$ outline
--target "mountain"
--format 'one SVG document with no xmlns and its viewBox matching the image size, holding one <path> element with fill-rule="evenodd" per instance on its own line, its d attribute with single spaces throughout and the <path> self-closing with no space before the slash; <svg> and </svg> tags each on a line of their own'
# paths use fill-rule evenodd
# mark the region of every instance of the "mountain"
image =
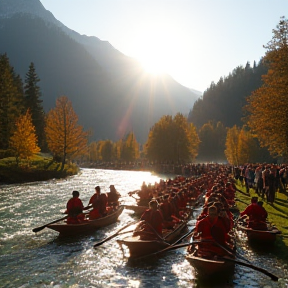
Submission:
<svg viewBox="0 0 288 288">
<path fill-rule="evenodd" d="M 244 110 L 247 103 L 247 98 L 254 91 L 261 87 L 263 84 L 262 77 L 268 72 L 268 68 L 264 63 L 262 58 L 257 65 L 255 61 L 252 67 L 248 61 L 245 66 L 237 66 L 227 77 L 219 79 L 218 83 L 212 83 L 210 87 L 205 91 L 202 97 L 196 100 L 193 107 L 188 116 L 188 120 L 194 124 L 198 128 L 209 122 L 216 123 L 220 121 L 225 127 L 232 127 L 235 125 L 241 128 L 245 123 L 245 118 L 248 112 Z"/>
<path fill-rule="evenodd" d="M 93 132 L 92 140 L 109 139 L 116 141 L 132 130 L 135 134 L 138 141 L 142 143 L 146 141 L 149 130 L 163 115 L 175 115 L 178 111 L 187 116 L 199 95 L 178 83 L 168 75 L 153 76 L 145 72 L 136 60 L 126 56 L 115 48 L 107 41 L 102 41 L 98 38 L 81 35 L 65 26 L 54 17 L 52 13 L 45 9 L 39 0 L 0 0 L 0 54 L 6 53 L 12 65 L 24 81 L 30 62 L 35 64 L 37 74 L 41 80 L 39 84 L 41 89 L 44 108 L 46 112 L 55 106 L 56 99 L 61 95 L 65 95 L 70 99 L 82 125 Z"/>
</svg>

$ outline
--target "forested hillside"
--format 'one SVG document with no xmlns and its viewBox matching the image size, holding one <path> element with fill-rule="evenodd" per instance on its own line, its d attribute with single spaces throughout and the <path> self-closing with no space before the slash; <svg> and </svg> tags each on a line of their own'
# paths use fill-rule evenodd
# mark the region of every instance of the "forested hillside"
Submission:
<svg viewBox="0 0 288 288">
<path fill-rule="evenodd" d="M 261 76 L 267 73 L 267 67 L 264 66 L 262 59 L 257 65 L 254 61 L 253 68 L 248 61 L 245 67 L 240 66 L 236 68 L 226 77 L 220 79 L 217 84 L 212 82 L 209 88 L 204 92 L 203 96 L 196 101 L 188 117 L 188 121 L 191 122 L 199 128 L 210 121 L 216 123 L 220 121 L 225 127 L 231 127 L 235 125 L 242 126 L 244 114 L 243 108 L 246 104 L 246 98 L 255 90 L 259 88 L 262 84 Z"/>
</svg>

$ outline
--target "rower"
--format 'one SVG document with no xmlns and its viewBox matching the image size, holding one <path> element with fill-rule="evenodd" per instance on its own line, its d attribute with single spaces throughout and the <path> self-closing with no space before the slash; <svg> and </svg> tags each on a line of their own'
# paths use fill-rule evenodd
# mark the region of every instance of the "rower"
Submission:
<svg viewBox="0 0 288 288">
<path fill-rule="evenodd" d="M 216 244 L 226 246 L 226 239 L 228 238 L 227 234 L 227 230 L 223 224 L 223 223 L 218 217 L 218 211 L 216 206 L 213 205 L 208 208 L 208 214 L 206 218 L 199 220 L 196 224 L 194 235 L 194 239 L 204 240 L 199 244 L 199 248 L 201 251 L 202 255 L 210 256 L 212 254 L 216 254 L 218 255 L 225 254 L 223 249 Z M 204 242 L 208 240 L 212 242 Z"/>
<path fill-rule="evenodd" d="M 155 236 L 162 237 L 162 230 L 163 218 L 162 214 L 159 210 L 158 208 L 159 206 L 157 201 L 152 199 L 149 203 L 149 209 L 146 210 L 142 215 L 140 220 L 144 221 L 145 222 L 140 222 L 140 224 L 137 228 L 134 233 L 134 236 L 138 234 L 139 234 L 141 238 L 147 238 L 145 237 L 151 238 L 151 237 L 155 238 Z"/>
<path fill-rule="evenodd" d="M 93 209 L 89 214 L 89 219 L 91 220 L 96 219 L 100 217 L 102 217 L 106 215 L 107 196 L 105 193 L 101 193 L 100 185 L 95 187 L 95 192 L 90 199 L 89 204 L 92 204 Z"/>
<path fill-rule="evenodd" d="M 174 208 L 169 198 L 170 195 L 169 194 L 165 194 L 163 198 L 163 202 L 160 205 L 160 210 L 163 216 L 164 222 L 164 227 L 168 229 L 172 229 L 173 228 L 175 223 L 173 222 L 174 218 L 173 219 Z"/>
<path fill-rule="evenodd" d="M 251 200 L 251 204 L 247 206 L 245 210 L 240 213 L 241 218 L 242 217 L 246 214 L 249 218 L 248 227 L 256 229 L 260 229 L 263 230 L 267 229 L 267 227 L 265 223 L 267 216 L 268 215 L 266 210 L 265 209 L 261 204 L 262 203 L 258 204 L 257 205 L 258 197 L 252 197 Z"/>
<path fill-rule="evenodd" d="M 116 189 L 114 185 L 110 185 L 110 192 L 107 193 L 107 196 L 108 206 L 115 208 L 118 206 L 119 206 L 119 199 L 121 196 L 120 194 Z"/>
<path fill-rule="evenodd" d="M 85 221 L 85 215 L 83 212 L 84 205 L 83 204 L 80 198 L 79 199 L 80 193 L 77 191 L 73 191 L 72 194 L 73 197 L 67 202 L 67 206 L 66 204 L 67 210 L 64 212 L 68 214 L 67 223 L 68 224 L 78 224 L 84 221 Z"/>
</svg>

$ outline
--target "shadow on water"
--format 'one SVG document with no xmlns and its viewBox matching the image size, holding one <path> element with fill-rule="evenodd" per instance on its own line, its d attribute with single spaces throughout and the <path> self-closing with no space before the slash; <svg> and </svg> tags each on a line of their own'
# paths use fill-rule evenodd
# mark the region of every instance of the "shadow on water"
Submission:
<svg viewBox="0 0 288 288">
<path fill-rule="evenodd" d="M 234 287 L 233 273 L 232 272 L 227 274 L 223 274 L 220 276 L 208 277 L 204 278 L 204 277 L 199 278 L 195 281 L 196 287 L 203 288 L 208 287 L 221 288 L 225 288 Z"/>
</svg>

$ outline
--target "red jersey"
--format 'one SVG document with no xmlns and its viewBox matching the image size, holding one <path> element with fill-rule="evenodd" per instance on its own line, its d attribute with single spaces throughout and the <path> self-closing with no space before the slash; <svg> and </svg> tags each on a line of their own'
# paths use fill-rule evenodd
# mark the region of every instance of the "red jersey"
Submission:
<svg viewBox="0 0 288 288">
<path fill-rule="evenodd" d="M 142 215 L 141 218 L 141 220 L 145 220 L 146 221 L 161 235 L 162 233 L 162 229 L 163 217 L 160 211 L 158 210 L 147 209 Z M 148 229 L 149 231 L 149 227 L 147 227 Z"/>
<path fill-rule="evenodd" d="M 84 206 L 81 200 L 77 197 L 72 197 L 67 203 L 67 211 L 69 216 L 76 216 L 81 213 L 84 207 Z"/>
<path fill-rule="evenodd" d="M 261 206 L 256 203 L 253 203 L 246 207 L 246 209 L 242 212 L 240 214 L 241 216 L 245 215 L 249 216 L 249 220 L 256 221 L 266 221 L 267 215 L 267 211 Z"/>
<path fill-rule="evenodd" d="M 215 218 L 213 222 L 211 222 L 209 216 L 208 216 L 203 219 L 197 222 L 196 227 L 196 232 L 201 233 L 201 238 L 214 240 L 214 237 L 217 242 L 223 244 L 225 243 L 226 235 L 227 228 L 224 225 L 222 219 L 221 220 L 217 217 Z M 211 232 L 215 230 L 215 233 Z"/>
</svg>

